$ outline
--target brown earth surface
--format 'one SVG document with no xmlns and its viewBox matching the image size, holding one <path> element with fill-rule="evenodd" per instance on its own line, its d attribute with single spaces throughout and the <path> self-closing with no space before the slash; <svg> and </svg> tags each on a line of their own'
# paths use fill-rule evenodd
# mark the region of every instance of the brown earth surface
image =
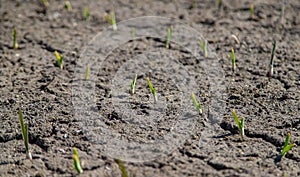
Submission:
<svg viewBox="0 0 300 177">
<path fill-rule="evenodd" d="M 104 152 L 101 145 L 94 142 L 91 133 L 103 133 L 90 130 L 89 125 L 96 129 L 99 122 L 87 115 L 101 117 L 99 125 L 105 125 L 112 131 L 130 141 L 139 142 L 148 142 L 162 138 L 170 148 L 161 156 L 139 162 L 123 160 L 130 176 L 300 176 L 300 17 L 300 0 L 287 0 L 284 17 L 280 18 L 282 5 L 281 1 L 261 0 L 249 1 L 225 0 L 219 10 L 215 1 L 197 1 L 194 8 L 191 1 L 174 0 L 170 1 L 141 1 L 135 0 L 113 1 L 71 1 L 72 12 L 65 10 L 65 1 L 50 0 L 47 9 L 40 1 L 0 0 L 0 155 L 0 176 L 77 176 L 72 166 L 72 147 L 78 148 L 84 172 L 78 176 L 122 176 L 114 155 Z M 143 16 L 158 16 L 171 18 L 195 29 L 208 41 L 211 52 L 219 57 L 197 59 L 189 52 L 176 43 L 171 43 L 170 49 L 165 48 L 164 40 L 150 37 L 131 40 L 112 50 L 90 81 L 95 83 L 95 107 L 90 107 L 85 116 L 79 115 L 74 107 L 75 89 L 82 82 L 75 79 L 77 68 L 81 67 L 84 50 L 97 34 L 105 32 L 109 26 L 103 14 L 115 11 L 117 22 Z M 181 79 L 180 74 L 186 74 L 196 83 L 195 92 L 203 107 L 203 114 L 194 116 L 193 128 L 187 126 L 184 138 L 165 141 L 164 136 L 171 132 L 180 115 L 185 111 L 191 115 L 195 113 L 190 100 L 190 107 L 182 108 L 185 98 L 181 94 L 183 89 L 171 79 Z M 207 73 L 207 64 L 214 61 L 220 65 L 225 88 L 225 97 L 218 101 L 224 105 L 224 112 L 220 111 L 221 121 L 214 122 L 210 113 L 214 106 L 214 85 L 210 79 L 211 73 Z M 137 93 L 133 96 L 118 97 L 119 86 L 125 78 L 131 80 L 135 73 L 122 73 L 132 66 L 127 61 L 131 61 L 138 66 L 142 64 L 148 70 L 138 73 Z M 25 120 L 29 125 L 29 139 L 33 160 L 26 159 L 18 115 L 19 106 L 22 110 Z M 161 61 L 169 61 L 170 57 L 175 57 L 171 64 L 184 66 L 185 70 L 154 70 L 161 67 L 160 60 L 146 61 L 133 60 L 142 54 L 148 58 L 160 56 Z M 240 142 L 238 131 L 231 114 L 232 109 L 236 110 L 238 115 L 245 117 L 245 140 Z M 291 142 L 297 145 L 279 162 L 274 162 L 282 148 L 287 132 L 291 132 Z M 145 80 L 147 75 L 158 89 L 160 103 L 155 106 Z M 274 64 L 274 77 L 267 77 L 272 47 L 274 38 L 277 42 Z M 232 74 L 230 52 L 234 47 L 237 60 L 237 71 Z M 54 51 L 61 53 L 64 57 L 64 66 L 62 70 L 57 66 Z M 15 26 L 17 30 L 18 49 L 13 49 L 12 33 Z M 89 7 L 91 15 L 89 20 L 84 19 L 83 14 L 85 7 Z M 201 146 L 199 142 L 203 136 L 209 136 L 209 142 Z M 250 16 L 249 9 L 250 3 L 254 3 L 254 15 Z M 130 117 L 131 111 L 137 116 L 149 118 L 145 121 L 135 117 Z M 213 125 L 213 134 L 205 135 Z M 91 120 L 91 124 L 87 123 L 83 119 Z M 231 36 L 237 36 L 239 43 Z"/>
</svg>

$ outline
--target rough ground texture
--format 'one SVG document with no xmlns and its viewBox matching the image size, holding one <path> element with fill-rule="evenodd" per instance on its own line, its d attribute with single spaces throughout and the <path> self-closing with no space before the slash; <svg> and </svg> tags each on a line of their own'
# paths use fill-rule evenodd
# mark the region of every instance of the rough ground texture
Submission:
<svg viewBox="0 0 300 177">
<path fill-rule="evenodd" d="M 207 114 L 203 114 L 197 122 L 194 131 L 184 143 L 165 156 L 151 161 L 137 163 L 124 162 L 130 176 L 300 176 L 300 61 L 300 2 L 296 0 L 287 1 L 284 18 L 280 20 L 281 1 L 261 0 L 253 1 L 255 11 L 254 16 L 250 16 L 249 9 L 250 1 L 229 0 L 224 2 L 219 10 L 215 1 L 196 1 L 196 5 L 193 9 L 191 1 L 147 1 L 132 0 L 110 2 L 105 0 L 71 1 L 73 9 L 70 13 L 64 7 L 64 1 L 50 1 L 46 9 L 40 1 L 14 1 L 0 0 L 0 176 L 72 176 L 77 174 L 72 167 L 72 147 L 77 147 L 81 159 L 84 172 L 81 176 L 120 176 L 121 173 L 114 159 L 104 154 L 93 146 L 77 120 L 72 105 L 72 81 L 77 61 L 85 45 L 98 33 L 107 28 L 108 24 L 103 17 L 104 13 L 115 10 L 118 21 L 146 15 L 155 15 L 174 18 L 196 29 L 207 39 L 212 50 L 216 52 L 225 74 L 226 88 L 225 113 L 206 148 L 197 147 L 202 131 L 207 124 Z M 117 61 L 105 64 L 107 70 L 99 72 L 96 85 L 97 103 L 100 112 L 107 117 L 106 123 L 113 131 L 117 131 L 133 139 L 154 139 L 169 132 L 168 125 L 176 122 L 176 112 L 180 112 L 175 98 L 173 108 L 168 110 L 170 114 L 155 128 L 142 129 L 122 123 L 122 115 L 114 114 L 114 108 L 104 103 L 109 103 L 112 76 L 119 66 Z M 110 61 L 115 61 L 117 56 L 124 61 L 148 48 L 163 53 L 171 52 L 179 58 L 181 63 L 190 69 L 194 73 L 199 98 L 203 104 L 204 113 L 210 108 L 209 86 L 202 68 L 188 54 L 173 46 L 172 51 L 165 50 L 163 42 L 148 39 L 144 41 L 130 41 L 138 47 L 132 51 L 131 43 L 116 50 Z M 33 160 L 27 160 L 18 121 L 18 107 L 22 108 L 25 119 L 29 124 L 29 136 Z M 164 95 L 179 92 L 169 81 L 168 73 L 155 73 L 153 77 L 153 84 L 165 90 Z M 298 145 L 279 162 L 274 164 L 274 160 L 280 152 L 286 135 L 290 131 L 292 135 L 291 141 Z M 234 107 L 239 116 L 245 116 L 245 141 L 239 141 L 238 131 L 230 113 Z M 266 77 L 273 39 L 277 39 L 277 46 L 274 67 L 274 77 Z M 237 61 L 237 72 L 232 75 L 229 52 L 232 46 L 235 50 Z M 54 55 L 55 50 L 64 55 L 65 61 L 63 71 L 57 67 Z M 12 31 L 16 26 L 19 49 L 12 49 Z M 146 114 L 148 108 L 133 100 L 135 110 L 141 114 Z M 90 20 L 86 21 L 83 17 L 84 7 L 89 7 L 91 12 Z M 142 97 L 151 97 L 147 89 L 140 87 Z M 231 36 L 238 36 L 239 43 Z"/>
</svg>

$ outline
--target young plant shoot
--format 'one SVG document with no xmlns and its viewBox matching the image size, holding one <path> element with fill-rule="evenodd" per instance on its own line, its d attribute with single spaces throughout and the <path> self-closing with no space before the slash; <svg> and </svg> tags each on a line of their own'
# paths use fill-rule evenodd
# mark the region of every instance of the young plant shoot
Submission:
<svg viewBox="0 0 300 177">
<path fill-rule="evenodd" d="M 50 5 L 49 4 L 48 0 L 42 0 L 42 2 L 45 8 L 46 8 Z"/>
<path fill-rule="evenodd" d="M 106 20 L 111 24 L 114 31 L 118 30 L 117 29 L 116 19 L 114 11 L 113 13 L 112 11 L 111 16 L 107 14 L 105 16 Z"/>
<path fill-rule="evenodd" d="M 17 31 L 15 27 L 12 34 L 13 38 L 13 49 L 18 49 L 17 36 Z"/>
<path fill-rule="evenodd" d="M 116 160 L 116 161 L 122 174 L 122 177 L 129 177 L 125 166 L 124 165 L 123 161 L 119 159 Z"/>
<path fill-rule="evenodd" d="M 281 8 L 280 19 L 281 24 L 285 23 L 284 22 L 284 18 L 285 14 L 284 16 L 285 12 L 286 0 L 282 0 L 282 4 Z"/>
<path fill-rule="evenodd" d="M 222 4 L 222 0 L 217 0 L 217 4 L 218 10 L 221 10 Z"/>
<path fill-rule="evenodd" d="M 90 18 L 90 11 L 88 7 L 85 7 L 84 10 L 84 18 L 87 22 Z"/>
<path fill-rule="evenodd" d="M 72 11 L 72 7 L 70 1 L 65 1 L 65 7 L 70 13 Z"/>
<path fill-rule="evenodd" d="M 207 41 L 205 40 L 201 40 L 199 37 L 199 44 L 202 50 L 203 50 L 204 56 L 206 59 L 207 57 Z"/>
<path fill-rule="evenodd" d="M 201 103 L 198 103 L 195 97 L 194 93 L 193 92 L 191 96 L 194 104 L 194 105 L 199 113 L 202 114 L 202 108 L 200 104 Z"/>
<path fill-rule="evenodd" d="M 83 171 L 80 164 L 80 159 L 76 148 L 74 146 L 73 151 L 73 157 L 72 155 L 73 163 L 73 167 L 78 173 L 82 173 Z"/>
<path fill-rule="evenodd" d="M 170 43 L 173 30 L 173 26 L 170 26 L 167 31 L 166 40 L 166 45 L 165 45 L 167 49 L 170 47 Z"/>
<path fill-rule="evenodd" d="M 275 51 L 276 45 L 276 40 L 274 40 L 273 45 L 271 56 L 269 67 L 269 69 L 268 76 L 271 77 L 273 76 L 274 68 L 273 66 L 274 62 Z"/>
<path fill-rule="evenodd" d="M 285 156 L 287 152 L 293 148 L 293 147 L 297 145 L 295 144 L 296 143 L 290 144 L 290 138 L 291 134 L 289 131 L 288 134 L 287 134 L 285 142 L 282 150 L 280 156 L 283 157 Z"/>
<path fill-rule="evenodd" d="M 137 74 L 135 74 L 135 78 L 134 76 L 132 83 L 131 81 L 131 86 L 130 93 L 131 95 L 135 94 L 135 89 L 137 78 Z"/>
<path fill-rule="evenodd" d="M 90 71 L 90 65 L 87 65 L 85 76 L 85 80 L 88 80 Z"/>
<path fill-rule="evenodd" d="M 32 156 L 29 148 L 29 144 L 28 131 L 28 126 L 27 122 L 25 125 L 24 122 L 24 121 L 21 109 L 19 109 L 19 115 L 20 123 L 22 134 L 23 139 L 26 151 L 26 158 L 30 159 L 31 160 L 32 160 Z"/>
<path fill-rule="evenodd" d="M 146 79 L 149 87 L 154 99 L 154 103 L 158 102 L 157 101 L 157 97 L 156 90 L 152 85 L 148 76 Z"/>
<path fill-rule="evenodd" d="M 231 48 L 231 52 L 232 66 L 232 72 L 234 73 L 236 69 L 236 60 L 234 50 L 235 49 Z"/>
<path fill-rule="evenodd" d="M 57 62 L 58 65 L 60 69 L 63 69 L 63 56 L 61 55 L 56 51 L 55 50 L 55 55 Z"/>
<path fill-rule="evenodd" d="M 232 110 L 232 114 L 235 122 L 239 130 L 239 131 L 241 138 L 242 142 L 244 139 L 244 117 L 240 118 L 242 119 L 240 121 L 237 115 L 235 110 Z"/>
<path fill-rule="evenodd" d="M 254 16 L 254 5 L 255 4 L 251 3 L 249 9 L 250 14 L 250 18 L 253 18 Z"/>
</svg>

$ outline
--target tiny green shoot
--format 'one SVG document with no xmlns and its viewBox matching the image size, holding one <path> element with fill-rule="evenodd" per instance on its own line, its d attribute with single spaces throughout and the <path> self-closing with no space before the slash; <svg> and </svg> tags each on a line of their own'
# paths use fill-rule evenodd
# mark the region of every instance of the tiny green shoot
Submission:
<svg viewBox="0 0 300 177">
<path fill-rule="evenodd" d="M 217 0 L 217 4 L 218 10 L 221 10 L 222 4 L 222 0 Z"/>
<path fill-rule="evenodd" d="M 65 1 L 65 7 L 69 12 L 72 11 L 72 6 L 70 2 L 71 1 Z"/>
<path fill-rule="evenodd" d="M 32 160 L 32 156 L 29 148 L 29 144 L 28 131 L 28 126 L 27 122 L 25 125 L 24 122 L 23 115 L 21 109 L 19 109 L 19 115 L 20 123 L 22 134 L 23 139 L 26 151 L 26 157 L 31 160 Z"/>
<path fill-rule="evenodd" d="M 240 118 L 242 119 L 240 121 L 237 115 L 235 110 L 233 108 L 232 113 L 233 117 L 236 124 L 239 130 L 242 142 L 244 139 L 244 117 Z"/>
<path fill-rule="evenodd" d="M 57 62 L 58 65 L 60 69 L 63 69 L 63 56 L 61 55 L 56 51 L 55 50 L 55 55 Z"/>
<path fill-rule="evenodd" d="M 231 48 L 231 52 L 232 66 L 232 72 L 234 73 L 236 69 L 236 62 L 235 53 L 233 48 Z"/>
<path fill-rule="evenodd" d="M 191 9 L 193 9 L 197 7 L 197 3 L 196 0 L 192 0 Z"/>
<path fill-rule="evenodd" d="M 193 92 L 191 96 L 194 104 L 194 105 L 199 113 L 202 114 L 202 108 L 200 104 L 201 103 L 198 103 L 195 97 L 194 93 Z"/>
<path fill-rule="evenodd" d="M 84 18 L 87 22 L 90 18 L 90 11 L 88 7 L 85 7 L 84 10 Z"/>
<path fill-rule="evenodd" d="M 136 28 L 131 28 L 130 34 L 131 32 L 131 37 L 133 37 L 134 38 L 136 34 L 135 29 Z"/>
<path fill-rule="evenodd" d="M 166 45 L 165 45 L 167 49 L 170 47 L 170 42 L 173 30 L 173 26 L 170 26 L 167 31 L 166 40 Z"/>
<path fill-rule="evenodd" d="M 82 173 L 83 171 L 80 164 L 80 159 L 76 148 L 74 146 L 73 151 L 73 156 L 72 154 L 73 163 L 73 167 L 78 173 Z"/>
<path fill-rule="evenodd" d="M 137 79 L 137 75 L 136 73 L 131 83 L 130 88 L 131 86 L 130 93 L 131 95 L 135 94 L 135 88 Z"/>
<path fill-rule="evenodd" d="M 46 6 L 46 9 L 49 5 L 49 4 L 48 0 L 42 0 L 42 2 L 45 8 Z"/>
<path fill-rule="evenodd" d="M 86 80 L 88 80 L 90 71 L 90 65 L 88 64 L 86 68 L 85 79 Z"/>
<path fill-rule="evenodd" d="M 126 167 L 124 165 L 123 161 L 119 159 L 116 159 L 116 161 L 122 174 L 122 177 L 129 177 L 129 176 L 127 172 Z"/>
<path fill-rule="evenodd" d="M 114 31 L 118 30 L 117 29 L 117 26 L 115 14 L 114 12 L 111 12 L 111 15 L 106 14 L 105 17 L 107 21 L 111 24 Z"/>
<path fill-rule="evenodd" d="M 273 76 L 274 72 L 274 65 L 273 67 L 274 63 L 274 59 L 276 46 L 276 40 L 273 41 L 273 46 L 270 60 L 269 69 L 268 76 L 271 77 Z"/>
<path fill-rule="evenodd" d="M 249 7 L 250 17 L 253 18 L 254 16 L 254 4 L 252 2 Z"/>
<path fill-rule="evenodd" d="M 286 137 L 284 145 L 280 155 L 282 156 L 280 157 L 284 157 L 288 151 L 292 149 L 295 145 L 296 147 L 296 144 L 294 144 L 296 143 L 290 144 L 290 138 L 291 134 L 289 131 Z"/>
<path fill-rule="evenodd" d="M 148 76 L 146 79 L 149 87 L 154 99 L 154 103 L 158 102 L 157 101 L 157 97 L 156 90 L 152 85 Z"/>
<path fill-rule="evenodd" d="M 202 50 L 203 50 L 204 56 L 206 59 L 207 57 L 207 40 L 201 40 L 199 37 L 199 44 Z"/>
<path fill-rule="evenodd" d="M 15 27 L 12 34 L 13 38 L 13 47 L 14 49 L 18 49 L 17 36 L 17 31 Z"/>
</svg>

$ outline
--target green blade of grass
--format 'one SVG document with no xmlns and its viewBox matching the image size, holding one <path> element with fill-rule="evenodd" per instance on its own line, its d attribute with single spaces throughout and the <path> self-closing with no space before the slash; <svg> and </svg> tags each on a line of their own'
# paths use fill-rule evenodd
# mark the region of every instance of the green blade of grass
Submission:
<svg viewBox="0 0 300 177">
<path fill-rule="evenodd" d="M 125 166 L 124 165 L 123 161 L 119 159 L 116 160 L 116 161 L 122 174 L 122 177 L 128 177 L 128 174 Z"/>
<path fill-rule="evenodd" d="M 199 44 L 202 50 L 203 50 L 204 56 L 206 59 L 207 57 L 207 42 L 205 39 L 204 42 L 199 38 Z"/>
<path fill-rule="evenodd" d="M 131 81 L 131 88 L 130 93 L 132 96 L 135 92 L 135 88 L 137 79 L 137 74 L 135 74 L 135 78 L 134 76 L 132 83 Z"/>
<path fill-rule="evenodd" d="M 85 7 L 84 10 L 84 18 L 87 22 L 90 18 L 90 11 L 88 7 Z"/>
<path fill-rule="evenodd" d="M 193 92 L 191 96 L 194 104 L 194 105 L 199 113 L 202 114 L 202 110 L 201 106 L 197 101 Z"/>
<path fill-rule="evenodd" d="M 63 56 L 61 55 L 56 51 L 55 50 L 55 55 L 57 62 L 58 65 L 60 69 L 63 69 Z"/>
<path fill-rule="evenodd" d="M 111 15 L 106 14 L 105 17 L 106 20 L 111 24 L 114 31 L 118 30 L 117 29 L 116 19 L 115 14 L 114 12 L 111 12 Z"/>
<path fill-rule="evenodd" d="M 20 123 L 22 134 L 23 139 L 26 152 L 26 156 L 28 159 L 32 159 L 32 157 L 29 147 L 28 129 L 28 124 L 26 124 L 28 123 L 24 124 L 24 120 L 23 115 L 21 109 L 19 109 L 19 117 Z"/>
<path fill-rule="evenodd" d="M 73 162 L 73 166 L 75 170 L 79 173 L 82 173 L 83 171 L 80 164 L 80 159 L 76 148 L 74 146 L 73 151 L 73 157 L 72 155 Z"/>
<path fill-rule="evenodd" d="M 153 87 L 151 82 L 150 81 L 149 77 L 146 78 L 146 79 L 151 92 L 154 98 L 154 101 L 156 104 L 157 100 L 156 89 Z"/>
<path fill-rule="evenodd" d="M 72 11 L 72 6 L 70 2 L 71 1 L 65 1 L 65 7 L 69 12 Z"/>
<path fill-rule="evenodd" d="M 241 127 L 239 125 L 240 123 L 237 115 L 235 110 L 233 108 L 232 113 L 233 117 L 235 122 L 238 127 Z"/>
<path fill-rule="evenodd" d="M 271 77 L 273 76 L 274 68 L 274 60 L 276 45 L 276 40 L 274 40 L 273 43 L 272 51 L 270 61 L 269 67 L 269 71 L 268 76 Z"/>
<path fill-rule="evenodd" d="M 85 80 L 88 80 L 90 71 L 90 65 L 88 63 L 86 70 L 85 76 Z"/>
<path fill-rule="evenodd" d="M 286 155 L 286 153 L 294 147 L 297 145 L 295 144 L 290 144 L 286 146 L 285 146 L 282 151 L 281 154 L 282 157 Z"/>
<path fill-rule="evenodd" d="M 289 132 L 288 131 L 285 141 L 283 148 L 284 146 L 284 148 L 289 145 L 291 133 Z"/>
<path fill-rule="evenodd" d="M 166 45 L 165 45 L 167 49 L 169 48 L 172 34 L 173 30 L 173 26 L 170 26 L 167 31 L 166 40 Z"/>
<path fill-rule="evenodd" d="M 231 52 L 232 66 L 232 71 L 235 72 L 236 68 L 236 62 L 235 53 L 233 48 L 231 48 Z"/>
<path fill-rule="evenodd" d="M 13 47 L 14 49 L 18 49 L 17 36 L 17 32 L 16 28 L 14 28 L 12 36 L 13 36 Z"/>
</svg>

